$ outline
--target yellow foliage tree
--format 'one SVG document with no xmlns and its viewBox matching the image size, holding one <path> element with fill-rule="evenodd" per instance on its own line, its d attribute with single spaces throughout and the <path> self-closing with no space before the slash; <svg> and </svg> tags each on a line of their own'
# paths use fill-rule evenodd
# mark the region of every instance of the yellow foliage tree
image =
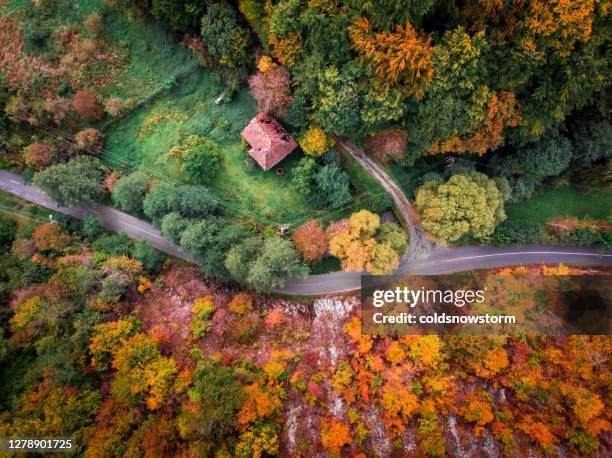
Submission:
<svg viewBox="0 0 612 458">
<path fill-rule="evenodd" d="M 347 225 L 332 233 L 329 243 L 329 250 L 332 255 L 340 259 L 343 269 L 357 271 L 366 270 L 375 274 L 387 274 L 393 272 L 399 264 L 399 255 L 388 244 L 376 242 L 375 234 L 380 225 L 380 220 L 379 216 L 366 210 L 362 210 L 352 214 Z"/>
<path fill-rule="evenodd" d="M 333 139 L 326 134 L 320 127 L 311 125 L 301 137 L 299 143 L 302 149 L 307 155 L 318 156 L 327 152 L 334 144 Z"/>
</svg>

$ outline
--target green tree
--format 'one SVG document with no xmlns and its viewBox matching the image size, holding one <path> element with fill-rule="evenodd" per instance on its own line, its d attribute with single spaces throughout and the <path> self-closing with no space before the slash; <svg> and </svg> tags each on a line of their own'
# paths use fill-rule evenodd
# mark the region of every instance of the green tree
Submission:
<svg viewBox="0 0 612 458">
<path fill-rule="evenodd" d="M 578 123 L 573 132 L 572 139 L 574 153 L 571 161 L 581 166 L 588 166 L 599 160 L 606 159 L 612 157 L 612 127 L 608 121 L 603 119 L 599 120 L 583 121 Z"/>
<path fill-rule="evenodd" d="M 178 419 L 184 438 L 190 440 L 204 440 L 214 442 L 218 441 L 235 430 L 236 415 L 244 398 L 243 388 L 235 375 L 233 368 L 223 366 L 218 363 L 207 360 L 199 363 L 193 375 L 193 386 L 188 390 L 189 404 L 185 404 L 181 407 Z"/>
<path fill-rule="evenodd" d="M 292 171 L 291 180 L 298 190 L 312 206 L 323 208 L 340 205 L 346 201 L 350 200 L 351 196 L 349 189 L 349 179 L 347 173 L 338 165 L 336 161 L 331 160 L 324 165 L 321 165 L 311 158 L 302 158 Z"/>
<path fill-rule="evenodd" d="M 86 217 L 83 219 L 82 224 L 81 230 L 83 234 L 89 241 L 93 241 L 106 232 L 97 216 L 92 213 L 88 213 Z"/>
<path fill-rule="evenodd" d="M 92 244 L 92 248 L 97 251 L 101 251 L 113 256 L 117 256 L 122 255 L 129 256 L 132 248 L 132 242 L 126 234 L 104 234 L 97 238 Z"/>
<path fill-rule="evenodd" d="M 479 172 L 471 172 L 466 174 L 458 174 L 451 176 L 447 182 L 428 182 L 417 189 L 416 194 L 415 204 L 420 214 L 424 228 L 435 237 L 448 241 L 455 241 L 465 235 L 470 235 L 478 239 L 484 239 L 492 234 L 497 224 L 506 219 L 503 197 L 494 180 Z"/>
<path fill-rule="evenodd" d="M 152 0 L 151 5 L 151 14 L 155 19 L 175 31 L 180 32 L 185 32 L 197 30 L 198 21 L 204 11 L 204 6 L 208 2 L 194 2 L 187 0 Z"/>
<path fill-rule="evenodd" d="M 261 237 L 252 237 L 246 239 L 229 250 L 226 257 L 224 264 L 234 280 L 241 284 L 245 284 L 247 283 L 250 267 L 261 251 L 262 241 Z"/>
<path fill-rule="evenodd" d="M 0 247 L 6 247 L 10 245 L 14 241 L 16 234 L 16 226 L 14 222 L 10 220 L 4 218 L 0 218 Z"/>
<path fill-rule="evenodd" d="M 137 173 L 133 173 L 121 178 L 112 189 L 112 197 L 114 204 L 124 211 L 137 216 L 143 214 L 143 201 L 147 192 L 148 180 L 145 176 Z"/>
<path fill-rule="evenodd" d="M 519 148 L 515 154 L 503 157 L 493 157 L 492 166 L 502 175 L 508 177 L 512 192 L 511 197 L 514 201 L 530 197 L 538 185 L 547 177 L 558 176 L 569 166 L 572 158 L 572 144 L 565 136 L 556 134 L 544 136 L 534 143 Z"/>
<path fill-rule="evenodd" d="M 285 278 L 300 278 L 305 277 L 308 273 L 308 267 L 300 262 L 291 242 L 279 237 L 272 237 L 265 240 L 261 252 L 251 266 L 247 280 L 248 284 L 257 291 L 270 291 L 276 288 L 283 286 Z"/>
<path fill-rule="evenodd" d="M 62 206 L 76 206 L 80 204 L 92 204 L 100 200 L 105 192 L 103 184 L 103 173 L 98 160 L 88 156 L 82 156 L 63 164 L 54 165 L 41 172 L 36 173 L 33 180 L 34 184 L 39 187 L 50 197 Z"/>
<path fill-rule="evenodd" d="M 143 204 L 143 208 L 144 214 L 152 220 L 155 224 L 159 226 L 164 216 L 174 211 L 184 218 L 202 218 L 211 215 L 217 207 L 217 200 L 213 193 L 206 187 L 197 185 L 184 185 L 172 186 L 165 184 L 158 184 L 152 188 L 145 198 Z"/>
<path fill-rule="evenodd" d="M 207 49 L 210 55 L 220 64 L 229 67 L 241 67 L 247 65 L 248 61 L 248 52 L 251 42 L 251 38 L 248 30 L 239 23 L 238 16 L 233 7 L 224 1 L 219 3 L 214 3 L 208 7 L 206 14 L 202 17 L 201 26 L 201 34 L 204 41 L 207 45 Z"/>
<path fill-rule="evenodd" d="M 259 292 L 270 291 L 283 285 L 286 278 L 300 278 L 308 274 L 308 268 L 300 262 L 291 242 L 278 237 L 271 237 L 263 241 L 258 237 L 248 239 L 231 249 L 227 255 L 225 265 L 236 281 L 246 284 Z"/>
<path fill-rule="evenodd" d="M 177 212 L 171 212 L 164 216 L 161 222 L 160 228 L 163 235 L 175 244 L 178 244 L 185 229 L 191 224 L 191 220 L 187 219 L 182 216 Z"/>
<path fill-rule="evenodd" d="M 151 189 L 145 196 L 143 204 L 143 211 L 146 216 L 156 224 L 159 225 L 163 217 L 167 214 L 173 211 L 173 206 L 175 198 L 176 187 L 171 186 L 164 183 L 154 185 Z"/>
<path fill-rule="evenodd" d="M 227 254 L 230 249 L 244 239 L 248 234 L 246 230 L 236 223 L 226 221 L 215 217 L 211 217 L 188 225 L 181 235 L 180 244 L 181 249 L 187 254 L 199 260 L 202 272 L 209 277 L 225 278 L 229 277 L 229 273 L 224 266 L 224 261 Z"/>
<path fill-rule="evenodd" d="M 130 257 L 141 262 L 145 269 L 153 273 L 160 272 L 161 264 L 165 257 L 161 252 L 156 249 L 147 241 L 143 240 L 140 240 L 133 243 Z"/>
<path fill-rule="evenodd" d="M 200 218 L 209 216 L 217 209 L 217 200 L 213 193 L 206 186 L 190 185 L 183 185 L 175 187 L 174 194 L 170 194 L 172 209 L 177 211 L 183 216 L 187 218 Z"/>
<path fill-rule="evenodd" d="M 204 183 L 210 181 L 215 175 L 220 167 L 221 159 L 221 154 L 219 149 L 215 142 L 208 138 L 192 135 L 187 138 L 186 141 L 179 146 L 172 149 L 172 154 L 178 154 L 182 159 L 182 165 L 185 172 L 191 179 L 197 183 Z"/>
</svg>

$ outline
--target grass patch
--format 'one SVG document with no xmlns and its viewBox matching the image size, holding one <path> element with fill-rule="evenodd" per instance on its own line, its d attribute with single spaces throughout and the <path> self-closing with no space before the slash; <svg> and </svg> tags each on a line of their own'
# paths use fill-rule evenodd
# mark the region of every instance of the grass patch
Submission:
<svg viewBox="0 0 612 458">
<path fill-rule="evenodd" d="M 56 220 L 64 217 L 61 213 L 39 206 L 17 197 L 10 193 L 4 191 L 0 191 L 0 218 L 11 220 L 16 222 L 20 231 L 27 232 L 33 230 L 37 225 L 48 223 L 50 214 Z"/>
<path fill-rule="evenodd" d="M 612 195 L 604 191 L 594 190 L 586 192 L 578 190 L 574 187 L 569 186 L 552 189 L 548 189 L 541 192 L 529 199 L 507 207 L 508 220 L 525 221 L 540 224 L 544 224 L 551 219 L 557 217 L 576 217 L 580 219 L 609 219 L 612 214 Z"/>
<path fill-rule="evenodd" d="M 349 175 L 351 184 L 354 189 L 353 195 L 364 195 L 360 199 L 356 201 L 350 209 L 349 213 L 358 211 L 361 209 L 367 209 L 377 213 L 385 212 L 393 207 L 393 200 L 380 183 L 370 175 L 367 172 L 361 164 L 348 154 L 344 153 L 341 155 L 342 161 L 342 166 Z"/>
</svg>

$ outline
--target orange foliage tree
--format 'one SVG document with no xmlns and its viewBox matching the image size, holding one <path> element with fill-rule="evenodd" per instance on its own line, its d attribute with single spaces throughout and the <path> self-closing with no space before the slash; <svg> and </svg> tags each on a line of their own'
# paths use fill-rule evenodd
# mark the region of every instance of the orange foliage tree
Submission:
<svg viewBox="0 0 612 458">
<path fill-rule="evenodd" d="M 293 232 L 292 239 L 296 248 L 302 255 L 305 261 L 310 262 L 316 262 L 321 260 L 327 251 L 327 239 L 321 220 L 309 220 Z"/>
<path fill-rule="evenodd" d="M 27 165 L 34 167 L 38 170 L 42 170 L 49 166 L 53 162 L 55 151 L 52 145 L 41 143 L 33 143 L 24 149 L 24 159 Z"/>
<path fill-rule="evenodd" d="M 501 92 L 490 97 L 485 121 L 474 129 L 470 135 L 462 137 L 458 135 L 454 135 L 442 140 L 434 140 L 431 145 L 428 152 L 433 155 L 443 153 L 475 153 L 483 156 L 487 151 L 496 149 L 504 142 L 503 130 L 508 127 L 516 127 L 522 118 L 518 111 L 517 102 L 514 94 L 507 92 Z"/>
<path fill-rule="evenodd" d="M 49 223 L 47 224 L 41 225 L 36 228 L 32 237 L 34 241 L 35 245 L 38 250 L 60 250 L 66 248 L 70 243 L 71 239 L 69 235 L 62 230 L 61 226 L 57 223 Z"/>
<path fill-rule="evenodd" d="M 433 69 L 431 63 L 432 55 L 431 38 L 418 33 L 408 21 L 405 26 L 397 25 L 393 31 L 388 31 L 373 33 L 369 22 L 366 18 L 357 18 L 349 28 L 349 35 L 353 46 L 359 54 L 362 61 L 373 69 L 378 79 L 388 87 L 401 85 L 408 93 L 418 98 L 423 97 L 425 88 L 433 75 Z"/>
<path fill-rule="evenodd" d="M 321 426 L 321 437 L 324 447 L 333 453 L 339 453 L 340 449 L 346 445 L 350 445 L 352 442 L 352 438 L 348 426 L 334 419 L 323 419 Z"/>
</svg>

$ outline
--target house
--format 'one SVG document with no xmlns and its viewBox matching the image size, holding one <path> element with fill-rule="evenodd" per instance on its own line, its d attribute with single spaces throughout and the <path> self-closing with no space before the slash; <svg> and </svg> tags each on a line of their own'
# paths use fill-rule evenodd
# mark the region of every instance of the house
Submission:
<svg viewBox="0 0 612 458">
<path fill-rule="evenodd" d="M 248 152 L 251 157 L 265 170 L 268 170 L 278 163 L 293 151 L 298 145 L 296 141 L 290 136 L 276 119 L 269 115 L 260 113 L 250 121 L 241 134 L 251 147 Z"/>
</svg>

